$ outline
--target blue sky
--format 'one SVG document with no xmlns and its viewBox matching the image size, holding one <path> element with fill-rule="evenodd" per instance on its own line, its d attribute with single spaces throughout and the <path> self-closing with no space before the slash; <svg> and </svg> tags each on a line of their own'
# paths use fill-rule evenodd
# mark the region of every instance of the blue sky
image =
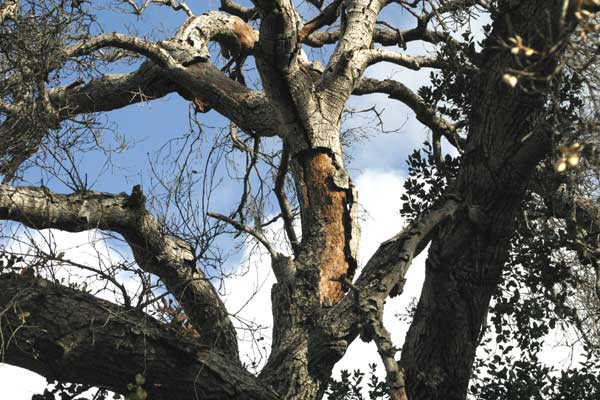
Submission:
<svg viewBox="0 0 600 400">
<path fill-rule="evenodd" d="M 80 173 L 93 190 L 116 193 L 130 191 L 133 185 L 140 184 L 146 193 L 154 192 L 157 196 L 164 195 L 164 191 L 157 189 L 150 163 L 170 140 L 190 135 L 190 103 L 174 93 L 163 98 L 113 111 L 100 116 L 100 121 L 106 122 L 111 128 L 104 133 L 103 145 L 107 147 L 118 147 L 114 136 L 123 137 L 128 146 L 124 152 L 111 154 L 111 164 L 107 167 L 105 155 L 99 151 L 74 154 Z M 384 129 L 393 133 L 379 133 L 373 128 L 378 122 L 372 114 L 347 120 L 345 128 L 365 124 L 371 127 L 370 138 L 352 144 L 346 151 L 351 158 L 347 166 L 354 180 L 367 170 L 394 171 L 405 171 L 405 158 L 428 137 L 428 131 L 414 119 L 411 111 L 399 102 L 388 100 L 386 95 L 370 95 L 353 98 L 348 105 L 354 109 L 365 109 L 375 105 L 385 123 Z M 135 33 L 158 40 L 169 37 L 187 17 L 182 11 L 176 12 L 167 7 L 152 4 L 141 16 L 107 10 L 107 1 L 92 3 L 97 10 L 99 27 L 105 32 Z M 212 197 L 212 202 L 204 211 L 214 211 L 229 215 L 239 201 L 242 188 L 239 181 L 230 179 L 231 164 L 223 162 L 218 166 L 216 180 L 219 184 Z M 203 172 L 205 159 L 215 139 L 222 128 L 227 126 L 228 121 L 212 110 L 205 114 L 195 115 L 203 126 L 201 145 L 195 147 L 193 165 L 189 168 Z M 414 90 L 426 82 L 429 71 L 412 71 L 388 64 L 381 64 L 367 70 L 367 75 L 384 79 L 391 77 L 401 80 Z M 58 192 L 71 192 L 69 188 L 36 168 L 31 168 L 25 176 L 26 183 L 36 185 L 43 184 Z M 395 23 L 401 28 L 408 28 L 410 19 L 403 17 L 399 11 L 399 7 L 391 6 L 385 9 L 380 19 Z M 189 2 L 196 15 L 218 8 L 218 0 Z M 310 57 L 318 58 L 325 63 L 332 45 L 316 51 L 306 50 Z M 138 63 L 134 65 L 117 64 L 105 72 L 114 73 L 128 72 L 137 68 Z M 298 1 L 300 11 L 309 17 L 314 11 L 313 7 Z M 169 174 L 175 169 L 172 164 L 158 165 L 159 173 Z M 232 242 L 230 237 L 222 237 L 217 243 L 227 249 L 231 249 Z M 410 50 L 422 54 L 426 49 L 421 45 L 412 45 Z M 214 62 L 223 63 L 216 47 L 213 52 Z M 240 261 L 240 254 L 233 254 L 229 261 L 234 265 Z M 257 79 L 256 71 L 250 71 L 247 76 L 249 82 Z M 278 148 L 280 142 L 276 139 L 267 139 L 271 146 Z M 238 151 L 232 154 L 237 161 L 242 161 L 243 157 Z M 202 194 L 198 188 L 194 194 L 198 199 Z M 190 136 L 199 136 L 197 131 Z M 271 208 L 267 213 L 276 211 Z"/>
<path fill-rule="evenodd" d="M 189 130 L 188 118 L 189 112 L 189 103 L 175 94 L 160 99 L 107 113 L 103 116 L 132 146 L 122 154 L 115 154 L 112 160 L 117 169 L 105 172 L 99 178 L 105 159 L 103 155 L 91 153 L 80 155 L 80 169 L 88 175 L 88 183 L 95 181 L 93 189 L 112 192 L 129 191 L 133 184 L 149 185 L 148 160 L 168 139 L 186 134 Z M 403 170 L 406 155 L 426 138 L 426 130 L 413 120 L 409 110 L 397 102 L 389 102 L 384 95 L 371 95 L 353 99 L 349 105 L 357 109 L 376 104 L 378 109 L 383 111 L 386 131 L 397 130 L 400 132 L 374 135 L 371 139 L 352 146 L 349 150 L 354 159 L 349 166 L 354 175 L 367 168 Z M 106 2 L 93 2 L 98 9 L 98 22 L 106 32 L 114 31 L 126 33 L 131 31 L 157 39 L 166 38 L 175 31 L 185 18 L 184 12 L 175 12 L 167 7 L 152 5 L 140 16 L 103 10 Z M 368 75 L 383 78 L 390 76 L 403 79 L 412 89 L 417 89 L 424 81 L 428 73 L 401 70 L 390 65 L 383 64 L 369 70 Z M 408 20 L 399 14 L 399 7 L 387 7 L 380 18 L 397 24 L 402 28 L 408 27 Z M 206 126 L 223 127 L 227 125 L 227 121 L 214 112 L 198 115 L 199 120 Z M 197 1 L 189 3 L 196 15 L 219 7 L 216 0 L 205 2 Z M 34 184 L 39 183 L 40 177 L 39 171 L 33 170 L 26 175 L 26 180 Z M 323 56 L 323 61 L 331 50 L 331 46 L 316 52 L 307 51 L 311 57 Z M 133 70 L 136 66 L 115 65 L 109 72 L 123 72 Z M 67 191 L 59 182 L 45 182 L 45 184 L 56 190 Z M 105 145 L 112 145 L 111 134 L 105 134 Z M 313 10 L 303 2 L 299 2 L 301 11 Z M 206 128 L 205 133 L 209 139 L 216 131 Z M 256 74 L 251 71 L 249 82 L 256 78 Z"/>
</svg>

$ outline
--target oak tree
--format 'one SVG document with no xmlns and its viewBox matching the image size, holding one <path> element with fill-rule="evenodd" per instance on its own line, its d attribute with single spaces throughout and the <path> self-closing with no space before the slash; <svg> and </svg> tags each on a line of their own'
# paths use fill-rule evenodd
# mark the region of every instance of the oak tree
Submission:
<svg viewBox="0 0 600 400">
<path fill-rule="evenodd" d="M 253 0 L 247 3 L 223 0 L 209 12 L 195 15 L 196 4 L 167 0 L 128 0 L 113 2 L 5 0 L 0 5 L 0 211 L 4 237 L 15 239 L 10 230 L 17 222 L 33 230 L 49 229 L 78 232 L 96 229 L 125 241 L 134 259 L 96 267 L 40 247 L 34 257 L 17 254 L 7 246 L 0 271 L 1 361 L 34 371 L 53 381 L 99 388 L 141 399 L 321 399 L 328 389 L 333 368 L 354 340 L 374 341 L 386 371 L 385 390 L 390 399 L 467 399 L 468 393 L 481 398 L 554 398 L 595 396 L 599 387 L 592 361 L 583 368 L 552 379 L 536 359 L 542 336 L 558 324 L 573 325 L 591 357 L 598 348 L 598 303 L 600 295 L 600 222 L 597 111 L 598 1 L 594 0 Z M 430 141 L 410 156 L 406 195 L 397 203 L 408 222 L 359 269 L 357 254 L 360 238 L 359 197 L 347 168 L 347 147 L 359 138 L 343 124 L 350 97 L 380 93 L 408 107 L 430 132 Z M 75 168 L 77 155 L 92 151 L 110 153 L 99 138 L 108 127 L 103 113 L 173 94 L 189 100 L 191 131 L 199 132 L 202 115 L 216 112 L 230 122 L 207 148 L 188 135 L 184 153 L 171 148 L 174 138 L 167 138 L 161 172 L 153 171 L 152 187 L 135 185 L 129 193 L 94 191 L 85 171 Z M 217 248 L 224 234 L 246 235 L 265 249 L 277 281 L 271 289 L 273 322 L 271 347 L 265 365 L 255 374 L 240 359 L 234 319 L 218 293 L 223 259 Z M 425 279 L 406 339 L 399 343 L 383 325 L 385 299 L 402 295 L 411 261 L 428 246 Z M 179 30 L 162 35 L 104 31 L 98 17 L 105 7 L 139 15 L 161 5 L 161 12 L 181 15 Z M 223 160 L 232 154 L 242 171 L 230 174 L 240 184 L 241 197 L 233 209 L 221 214 L 208 206 Z M 406 70 L 432 70 L 430 84 L 414 92 L 399 73 L 392 79 L 366 78 L 365 70 L 384 61 Z M 84 286 L 61 281 L 51 271 L 62 264 L 91 273 L 113 295 L 110 301 Z M 506 352 L 490 364 L 475 358 L 479 344 L 492 338 Z M 486 17 L 489 21 L 477 40 L 466 24 Z M 283 244 L 275 244 L 267 231 L 281 220 Z M 204 150 L 204 171 L 190 169 L 191 159 Z M 401 12 L 404 27 L 384 13 L 391 9 Z M 134 291 L 123 283 L 124 273 L 140 284 Z M 50 176 L 61 192 L 49 188 L 39 176 Z M 415 43 L 427 44 L 428 53 L 410 51 Z M 516 342 L 523 357 L 510 354 Z"/>
</svg>

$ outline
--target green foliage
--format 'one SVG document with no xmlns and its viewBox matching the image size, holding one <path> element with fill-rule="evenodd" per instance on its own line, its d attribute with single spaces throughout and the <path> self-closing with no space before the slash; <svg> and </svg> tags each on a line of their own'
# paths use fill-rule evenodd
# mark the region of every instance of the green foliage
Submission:
<svg viewBox="0 0 600 400">
<path fill-rule="evenodd" d="M 576 256 L 569 254 L 570 242 L 568 233 L 559 222 L 548 217 L 548 211 L 540 200 L 531 195 L 525 205 L 525 213 L 518 219 L 509 259 L 503 273 L 503 278 L 489 312 L 490 327 L 482 343 L 483 355 L 476 360 L 470 392 L 472 398 L 482 400 L 590 400 L 600 398 L 600 349 L 589 344 L 583 346 L 585 353 L 581 363 L 563 370 L 556 370 L 540 361 L 540 354 L 547 336 L 554 328 L 581 333 L 578 311 L 570 301 L 580 286 L 576 269 L 585 267 L 578 264 Z"/>
<path fill-rule="evenodd" d="M 475 43 L 472 36 L 469 32 L 464 32 L 463 37 L 464 42 L 460 43 L 450 42 L 442 46 L 437 55 L 446 67 L 437 72 L 431 72 L 430 77 L 431 85 L 422 87 L 417 92 L 427 105 L 453 121 L 461 121 L 467 119 L 470 113 L 471 106 L 470 102 L 471 94 L 468 89 L 473 87 L 473 77 L 475 76 L 468 66 L 472 64 L 470 60 L 475 53 Z"/>
<path fill-rule="evenodd" d="M 446 156 L 441 170 L 436 167 L 432 147 L 429 142 L 425 142 L 422 149 L 413 151 L 409 156 L 407 161 L 409 176 L 404 183 L 405 193 L 401 196 L 402 206 L 400 211 L 401 215 L 411 220 L 421 215 L 430 208 L 438 201 L 445 190 L 449 181 L 456 177 L 459 164 L 459 160 L 448 155 Z"/>
<path fill-rule="evenodd" d="M 365 385 L 362 381 L 366 374 L 356 369 L 352 374 L 346 370 L 341 370 L 341 378 L 339 381 L 332 379 L 326 392 L 329 400 L 366 400 L 363 394 Z M 388 388 L 385 382 L 379 380 L 376 374 L 376 364 L 369 364 L 369 377 L 366 383 L 366 387 L 368 391 L 368 400 L 389 399 L 387 392 Z"/>
</svg>

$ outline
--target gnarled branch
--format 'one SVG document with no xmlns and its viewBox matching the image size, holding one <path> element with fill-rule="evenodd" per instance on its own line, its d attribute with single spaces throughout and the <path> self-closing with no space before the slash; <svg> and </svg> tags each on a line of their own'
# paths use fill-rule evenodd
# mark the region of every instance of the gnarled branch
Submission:
<svg viewBox="0 0 600 400">
<path fill-rule="evenodd" d="M 121 234 L 130 245 L 137 263 L 143 269 L 158 276 L 181 304 L 186 314 L 200 335 L 204 344 L 217 348 L 237 359 L 237 345 L 236 334 L 224 305 L 211 284 L 200 269 L 196 265 L 192 245 L 178 238 L 164 233 L 158 221 L 145 209 L 143 196 L 139 187 L 135 187 L 131 196 L 124 194 L 115 195 L 104 193 L 88 192 L 65 195 L 52 193 L 47 188 L 25 187 L 13 187 L 6 185 L 0 185 L 0 219 L 16 221 L 35 229 L 59 229 L 71 232 L 77 232 L 93 229 L 109 230 Z"/>
<path fill-rule="evenodd" d="M 352 290 L 345 296 L 343 300 L 329 310 L 320 322 L 325 332 L 324 336 L 334 341 L 342 341 L 349 343 L 360 334 L 366 335 L 365 339 L 370 340 L 369 332 L 372 331 L 372 322 L 378 319 L 369 318 L 383 311 L 383 305 L 387 297 L 397 295 L 402 292 L 405 281 L 405 276 L 413 260 L 429 243 L 433 234 L 439 226 L 454 215 L 460 208 L 459 201 L 452 196 L 448 196 L 447 200 L 441 205 L 411 223 L 397 235 L 381 244 L 378 249 L 369 260 L 358 278 L 352 286 Z M 319 352 L 314 352 L 315 362 L 319 362 Z M 384 336 L 380 345 L 387 349 Z"/>
<path fill-rule="evenodd" d="M 127 384 L 134 382 L 136 373 L 143 374 L 146 381 L 144 388 L 150 398 L 160 400 L 245 398 L 243 399 L 280 399 L 273 391 L 261 385 L 228 354 L 182 337 L 142 312 L 124 308 L 80 291 L 64 287 L 40 278 L 31 277 L 25 278 L 12 273 L 0 274 L 0 334 L 4 340 L 0 352 L 3 362 L 29 369 L 51 380 L 70 381 L 108 389 L 120 393 L 128 393 Z"/>
</svg>

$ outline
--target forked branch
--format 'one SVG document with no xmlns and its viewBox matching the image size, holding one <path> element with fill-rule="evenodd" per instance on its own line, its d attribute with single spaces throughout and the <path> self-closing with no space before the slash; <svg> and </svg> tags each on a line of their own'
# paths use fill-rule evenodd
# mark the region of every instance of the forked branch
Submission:
<svg viewBox="0 0 600 400">
<path fill-rule="evenodd" d="M 368 321 L 364 321 L 365 310 L 371 310 L 371 312 L 382 312 L 385 299 L 389 296 L 395 296 L 402 292 L 405 281 L 405 276 L 413 260 L 427 245 L 436 229 L 444 222 L 458 211 L 460 207 L 459 200 L 449 196 L 444 203 L 411 223 L 401 232 L 389 240 L 383 242 L 367 263 L 354 285 L 356 289 L 350 293 L 327 314 L 326 324 L 334 329 L 337 336 L 352 337 L 359 333 L 356 327 L 368 327 Z M 356 301 L 355 290 L 360 293 L 358 305 Z"/>
</svg>

